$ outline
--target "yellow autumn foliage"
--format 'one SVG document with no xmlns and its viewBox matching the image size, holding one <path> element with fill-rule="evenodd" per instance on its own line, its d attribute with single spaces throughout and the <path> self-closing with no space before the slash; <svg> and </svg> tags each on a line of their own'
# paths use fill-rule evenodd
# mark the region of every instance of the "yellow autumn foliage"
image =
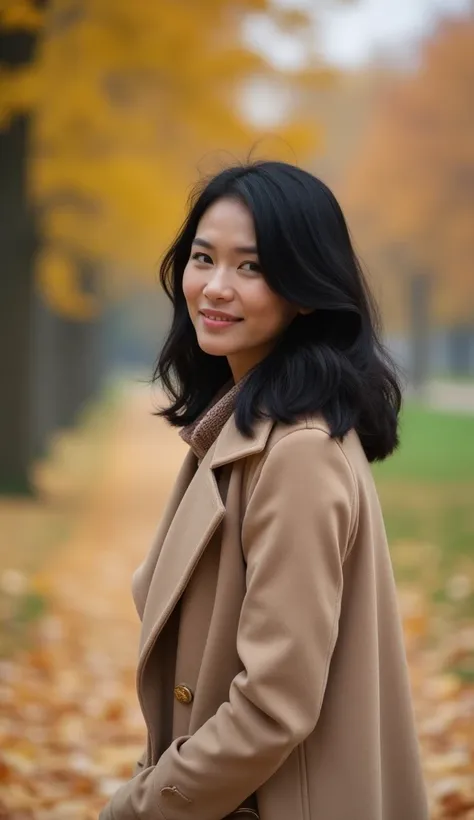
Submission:
<svg viewBox="0 0 474 820">
<path fill-rule="evenodd" d="M 38 255 L 36 263 L 38 284 L 40 289 L 51 307 L 58 313 L 83 321 L 91 321 L 99 316 L 100 306 L 95 296 L 84 292 L 79 281 L 78 270 L 71 256 L 53 245 L 52 247 L 44 246 Z"/>
<path fill-rule="evenodd" d="M 0 65 L 0 129 L 8 127 L 13 114 L 30 111 L 36 104 L 39 94 L 39 82 L 38 73 L 35 66 L 28 66 L 10 70 Z"/>
<path fill-rule="evenodd" d="M 203 174 L 245 157 L 257 142 L 256 154 L 274 156 L 285 152 L 289 161 L 316 153 L 322 141 L 321 133 L 307 105 L 311 86 L 328 78 L 320 68 L 308 67 L 299 74 L 281 76 L 259 55 L 245 46 L 240 33 L 245 14 L 273 12 L 269 0 L 180 0 L 173 2 L 142 0 L 84 0 L 79 6 L 69 0 L 51 0 L 47 8 L 44 30 L 39 40 L 35 65 L 13 76 L 0 93 L 0 115 L 4 122 L 19 109 L 33 111 L 32 148 L 29 174 L 31 197 L 38 210 L 42 239 L 48 248 L 70 249 L 71 259 L 84 256 L 113 278 L 117 269 L 153 281 L 157 260 L 183 217 L 185 200 L 191 183 Z M 241 107 L 242 86 L 258 76 L 281 80 L 292 93 L 292 115 L 270 134 L 263 134 L 245 120 Z M 50 250 L 41 262 L 41 281 L 44 292 L 57 293 L 60 267 L 55 260 L 48 281 Z M 302 23 L 301 15 L 283 15 L 275 9 L 276 21 L 293 29 Z M 65 284 L 55 305 L 66 305 Z M 71 283 L 74 277 L 64 274 L 64 283 Z"/>
<path fill-rule="evenodd" d="M 44 15 L 33 0 L 0 0 L 0 27 L 6 30 L 15 30 L 19 29 L 27 31 L 36 31 L 42 26 L 44 19 Z"/>
</svg>

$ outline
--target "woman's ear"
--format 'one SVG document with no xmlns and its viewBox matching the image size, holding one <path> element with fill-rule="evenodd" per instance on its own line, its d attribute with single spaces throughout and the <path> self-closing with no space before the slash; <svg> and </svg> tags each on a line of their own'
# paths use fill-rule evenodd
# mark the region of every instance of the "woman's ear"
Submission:
<svg viewBox="0 0 474 820">
<path fill-rule="evenodd" d="M 298 309 L 298 313 L 302 315 L 308 315 L 315 311 L 317 309 L 315 308 L 306 308 L 302 307 Z"/>
</svg>

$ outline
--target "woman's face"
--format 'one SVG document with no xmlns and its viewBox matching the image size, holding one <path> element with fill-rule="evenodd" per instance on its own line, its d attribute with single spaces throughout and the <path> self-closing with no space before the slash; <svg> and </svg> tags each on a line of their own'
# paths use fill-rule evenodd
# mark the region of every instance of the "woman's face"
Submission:
<svg viewBox="0 0 474 820">
<path fill-rule="evenodd" d="M 253 220 L 248 208 L 237 199 L 223 198 L 215 202 L 204 214 L 199 223 L 183 278 L 183 289 L 190 317 L 196 330 L 198 343 L 202 350 L 211 355 L 227 357 L 236 383 L 269 353 L 280 335 L 297 315 L 298 309 L 270 289 L 263 276 L 259 264 Z"/>
</svg>

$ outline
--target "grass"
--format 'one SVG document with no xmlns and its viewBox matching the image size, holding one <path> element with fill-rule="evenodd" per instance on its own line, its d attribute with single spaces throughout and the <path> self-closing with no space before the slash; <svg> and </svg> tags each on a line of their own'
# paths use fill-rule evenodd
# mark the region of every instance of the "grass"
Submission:
<svg viewBox="0 0 474 820">
<path fill-rule="evenodd" d="M 450 482 L 474 482 L 474 415 L 459 414 L 429 410 L 415 404 L 405 406 L 401 422 L 401 445 L 398 451 L 384 463 L 375 467 L 375 475 L 382 480 L 393 480 L 436 484 Z"/>
<path fill-rule="evenodd" d="M 382 505 L 397 580 L 403 584 L 417 584 L 423 587 L 442 616 L 472 619 L 474 615 L 474 416 L 435 411 L 411 403 L 404 408 L 401 427 L 401 445 L 397 453 L 380 465 L 374 465 L 374 473 Z"/>
</svg>

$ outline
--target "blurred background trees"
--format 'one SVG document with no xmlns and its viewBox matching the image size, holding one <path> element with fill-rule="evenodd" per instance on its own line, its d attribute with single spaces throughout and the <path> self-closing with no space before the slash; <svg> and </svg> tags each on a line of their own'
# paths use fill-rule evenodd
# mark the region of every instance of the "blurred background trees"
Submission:
<svg viewBox="0 0 474 820">
<path fill-rule="evenodd" d="M 155 280 L 158 260 L 184 214 L 184 203 L 192 182 L 228 163 L 252 156 L 277 156 L 307 165 L 332 185 L 344 204 L 358 247 L 381 302 L 388 341 L 415 386 L 422 386 L 430 375 L 448 371 L 466 375 L 474 371 L 474 305 L 473 244 L 474 177 L 473 134 L 474 17 L 471 10 L 456 18 L 443 14 L 408 55 L 376 49 L 371 61 L 346 69 L 324 61 L 324 42 L 318 41 L 318 24 L 329 7 L 352 7 L 337 0 L 318 6 L 286 0 L 159 0 L 0 0 L 0 47 L 1 235 L 3 274 L 1 373 L 10 398 L 2 404 L 0 489 L 29 491 L 28 473 L 31 460 L 45 453 L 55 430 L 73 424 L 83 403 L 97 392 L 114 365 L 140 367 L 149 372 L 169 315 Z"/>
<path fill-rule="evenodd" d="M 261 134 L 243 114 L 241 99 L 243 85 L 251 78 L 282 80 L 292 97 L 291 113 L 281 127 L 271 131 L 299 153 L 317 150 L 319 137 L 314 116 L 308 116 L 307 98 L 311 88 L 327 80 L 327 72 L 312 63 L 284 78 L 258 53 L 242 43 L 242 20 L 248 13 L 274 14 L 276 26 L 300 29 L 304 15 L 275 9 L 265 0 L 216 0 L 151 3 L 146 0 L 49 0 L 45 2 L 5 0 L 0 7 L 2 78 L 0 109 L 2 133 L 2 204 L 2 251 L 6 289 L 2 303 L 2 370 L 9 394 L 8 406 L 2 408 L 2 453 L 0 487 L 16 490 L 27 489 L 29 460 L 43 451 L 53 430 L 74 421 L 77 410 L 99 385 L 104 371 L 102 338 L 107 318 L 126 297 L 143 305 L 149 297 L 157 260 L 183 217 L 185 196 L 198 168 L 205 173 L 246 154 Z M 156 345 L 164 319 L 156 291 Z M 226 149 L 217 158 L 216 147 Z"/>
<path fill-rule="evenodd" d="M 360 151 L 353 164 L 346 185 L 345 193 L 355 232 L 364 248 L 369 266 L 376 277 L 387 323 L 390 328 L 401 335 L 408 332 L 412 340 L 411 375 L 417 384 L 424 382 L 429 371 L 430 337 L 436 327 L 440 337 L 444 330 L 447 366 L 456 372 L 467 375 L 474 364 L 474 108 L 472 89 L 474 84 L 474 23 L 472 19 L 445 22 L 422 50 L 417 69 L 389 82 L 377 104 Z"/>
</svg>

